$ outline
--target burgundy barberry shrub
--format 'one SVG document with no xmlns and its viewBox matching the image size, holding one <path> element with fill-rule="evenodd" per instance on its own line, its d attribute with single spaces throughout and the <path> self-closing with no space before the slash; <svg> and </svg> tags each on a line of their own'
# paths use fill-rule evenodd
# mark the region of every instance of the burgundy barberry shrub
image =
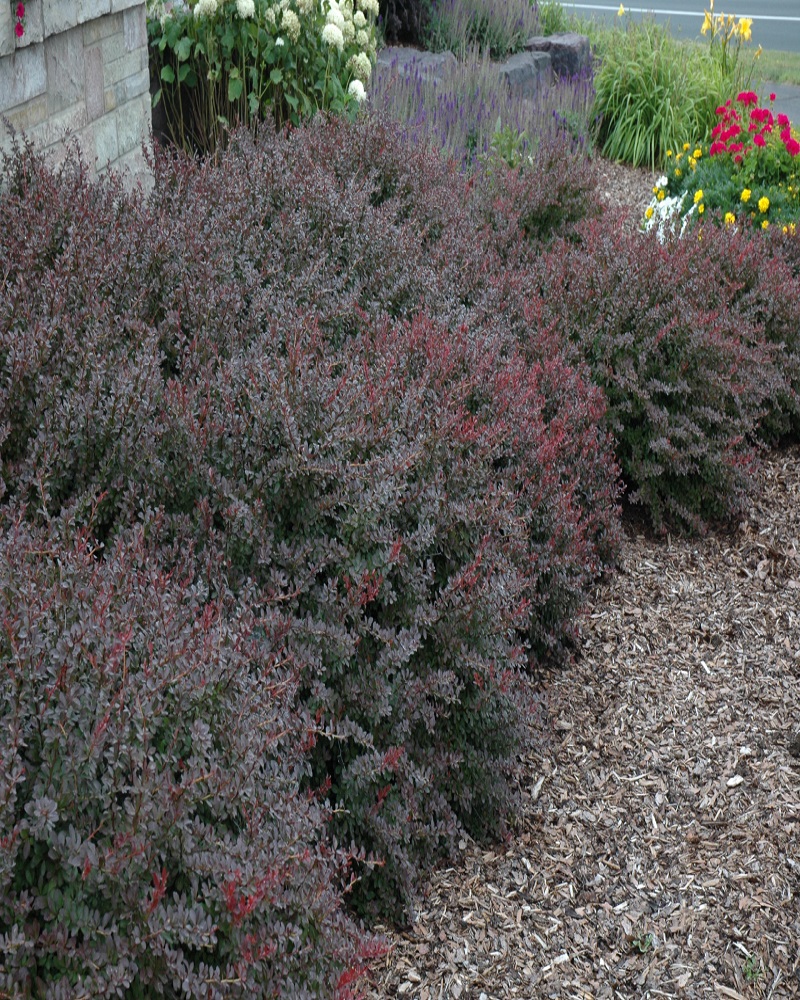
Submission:
<svg viewBox="0 0 800 1000">
<path fill-rule="evenodd" d="M 577 222 L 597 217 L 600 211 L 596 190 L 596 173 L 583 145 L 574 142 L 562 129 L 543 136 L 529 162 L 509 165 L 498 154 L 492 158 L 481 184 L 475 186 L 475 199 L 479 216 L 487 226 L 493 242 L 505 260 L 522 237 L 536 253 L 545 244 L 559 236 L 566 236 Z"/>
<path fill-rule="evenodd" d="M 464 829 L 481 836 L 501 830 L 514 801 L 514 759 L 528 732 L 525 672 L 530 656 L 562 645 L 589 583 L 613 560 L 617 539 L 617 468 L 610 451 L 601 394 L 555 344 L 523 352 L 513 335 L 482 306 L 502 264 L 472 216 L 465 181 L 429 156 L 403 147 L 397 130 L 381 124 L 330 122 L 281 136 L 234 136 L 219 166 L 161 156 L 155 192 L 146 200 L 91 185 L 76 167 L 56 177 L 28 159 L 0 213 L 0 274 L 8 274 L 8 305 L 0 313 L 0 423 L 8 428 L 2 468 L 8 499 L 27 503 L 27 517 L 44 524 L 63 512 L 110 546 L 119 533 L 140 524 L 165 571 L 182 566 L 181 552 L 195 552 L 191 583 L 216 601 L 247 599 L 265 615 L 280 614 L 287 660 L 296 667 L 295 708 L 314 717 L 304 788 L 329 806 L 328 836 L 354 855 L 352 902 L 365 913 L 400 914 L 421 871 L 451 850 Z M 25 228 L 44 235 L 41 254 L 25 243 Z"/>
<path fill-rule="evenodd" d="M 722 292 L 726 306 L 762 335 L 775 351 L 775 365 L 783 378 L 770 395 L 766 412 L 759 424 L 759 435 L 769 443 L 790 436 L 796 437 L 800 429 L 800 258 L 797 235 L 782 234 L 777 226 L 766 239 L 762 232 L 754 233 L 747 229 L 736 231 L 727 226 L 723 232 L 704 232 L 703 239 L 709 267 L 720 276 L 716 287 Z M 716 295 L 713 288 L 708 296 Z"/>
<path fill-rule="evenodd" d="M 687 527 L 701 528 L 705 521 L 728 516 L 738 509 L 750 483 L 748 471 L 756 455 L 755 440 L 761 419 L 786 385 L 780 366 L 780 351 L 766 341 L 763 319 L 747 306 L 741 284 L 717 263 L 722 249 L 708 251 L 718 235 L 704 230 L 701 238 L 675 239 L 665 244 L 607 218 L 582 228 L 579 243 L 560 241 L 536 263 L 538 289 L 545 303 L 537 312 L 537 322 L 555 323 L 589 365 L 608 402 L 609 423 L 617 439 L 617 456 L 632 499 L 645 505 L 657 529 L 668 518 Z"/>
<path fill-rule="evenodd" d="M 286 624 L 279 611 L 252 608 L 244 590 L 240 601 L 211 597 L 187 554 L 166 573 L 146 540 L 146 525 L 123 532 L 106 552 L 100 551 L 89 529 L 53 523 L 48 530 L 27 527 L 24 512 L 6 511 L 0 543 L 0 716 L 0 993 L 37 996 L 302 997 L 336 995 L 338 982 L 354 974 L 378 943 L 364 940 L 341 908 L 348 858 L 326 840 L 326 809 L 304 790 L 309 769 L 305 754 L 317 727 L 295 704 L 299 671 L 284 643 Z"/>
</svg>

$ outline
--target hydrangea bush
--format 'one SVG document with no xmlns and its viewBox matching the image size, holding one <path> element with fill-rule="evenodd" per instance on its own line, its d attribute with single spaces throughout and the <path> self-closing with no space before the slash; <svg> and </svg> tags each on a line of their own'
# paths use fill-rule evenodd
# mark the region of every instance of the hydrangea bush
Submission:
<svg viewBox="0 0 800 1000">
<path fill-rule="evenodd" d="M 270 117 L 278 128 L 288 121 L 295 125 L 319 111 L 353 114 L 366 98 L 365 88 L 375 61 L 378 0 L 158 0 L 151 0 L 148 6 L 148 30 L 151 54 L 151 72 L 158 81 L 154 102 L 163 101 L 168 134 L 176 144 L 190 151 L 214 152 L 229 128 L 239 123 L 253 126 Z"/>
<path fill-rule="evenodd" d="M 654 199 L 645 211 L 644 229 L 656 227 L 662 235 L 668 230 L 684 232 L 689 223 L 709 216 L 726 225 L 754 227 L 763 230 L 778 226 L 788 233 L 794 231 L 800 218 L 800 135 L 786 115 L 773 112 L 774 94 L 770 95 L 769 103 L 762 106 L 755 91 L 743 91 L 717 108 L 717 122 L 711 133 L 711 141 L 685 145 L 678 151 L 667 150 L 669 168 L 654 186 Z"/>
</svg>

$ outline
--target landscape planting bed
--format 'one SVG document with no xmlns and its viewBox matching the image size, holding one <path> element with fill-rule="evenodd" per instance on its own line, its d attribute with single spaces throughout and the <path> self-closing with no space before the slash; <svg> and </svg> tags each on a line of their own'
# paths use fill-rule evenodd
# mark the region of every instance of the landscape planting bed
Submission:
<svg viewBox="0 0 800 1000">
<path fill-rule="evenodd" d="M 487 849 L 464 841 L 462 865 L 437 872 L 408 932 L 389 935 L 393 946 L 370 996 L 483 1000 L 505 997 L 609 998 L 794 997 L 800 993 L 800 758 L 800 448 L 771 455 L 763 470 L 758 498 L 737 528 L 702 539 L 652 540 L 629 526 L 620 573 L 599 589 L 582 622 L 580 647 L 573 666 L 543 684 L 540 726 L 545 734 L 524 764 L 525 809 L 506 845 Z"/>
</svg>

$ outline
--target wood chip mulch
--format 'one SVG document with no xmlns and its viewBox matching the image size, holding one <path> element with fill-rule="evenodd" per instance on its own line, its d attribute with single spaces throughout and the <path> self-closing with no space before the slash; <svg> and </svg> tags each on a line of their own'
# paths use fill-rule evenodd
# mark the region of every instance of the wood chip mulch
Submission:
<svg viewBox="0 0 800 1000">
<path fill-rule="evenodd" d="M 369 999 L 437 1000 L 698 998 L 800 998 L 800 481 L 800 447 L 772 455 L 764 467 L 756 500 L 738 527 L 700 539 L 652 540 L 629 526 L 620 571 L 598 588 L 581 622 L 581 647 L 572 665 L 543 683 L 544 726 L 523 766 L 524 807 L 509 841 L 489 847 L 462 841 L 460 864 L 434 872 L 407 932 L 386 931 L 391 951 L 374 973 Z"/>
</svg>

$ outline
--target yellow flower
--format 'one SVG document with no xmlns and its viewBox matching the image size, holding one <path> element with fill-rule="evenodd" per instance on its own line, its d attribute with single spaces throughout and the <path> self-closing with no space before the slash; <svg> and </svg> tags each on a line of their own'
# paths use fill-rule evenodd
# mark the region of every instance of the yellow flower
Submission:
<svg viewBox="0 0 800 1000">
<path fill-rule="evenodd" d="M 649 220 L 650 219 L 651 219 L 654 213 L 654 209 L 652 206 L 648 206 L 648 207 L 645 212 L 645 218 Z M 784 231 L 786 231 L 785 228 Z"/>
<path fill-rule="evenodd" d="M 696 169 L 696 159 L 692 156 L 691 155 L 688 159 L 689 164 L 692 169 Z"/>
<path fill-rule="evenodd" d="M 735 224 L 736 219 L 735 215 L 729 211 L 725 213 L 724 220 L 727 225 Z"/>
<path fill-rule="evenodd" d="M 625 11 L 623 4 L 621 3 L 618 10 L 617 15 L 620 16 L 620 17 L 624 15 Z"/>
<path fill-rule="evenodd" d="M 761 226 L 762 229 L 765 230 L 769 227 L 769 221 L 765 219 L 762 223 Z"/>
<path fill-rule="evenodd" d="M 743 203 L 747 203 L 751 196 L 751 190 L 746 188 L 741 193 L 740 199 Z"/>
<path fill-rule="evenodd" d="M 694 203 L 696 204 L 702 200 L 704 196 L 703 189 L 698 189 L 694 195 Z"/>
<path fill-rule="evenodd" d="M 670 149 L 668 149 L 666 153 L 667 158 L 671 158 L 673 155 L 673 151 Z"/>
<path fill-rule="evenodd" d="M 761 213 L 765 213 L 769 210 L 770 203 L 769 199 L 765 196 L 760 198 L 758 202 L 758 208 Z"/>
<path fill-rule="evenodd" d="M 705 11 L 703 24 L 701 28 L 701 34 L 705 35 L 708 31 L 713 29 L 713 25 L 711 15 L 709 11 Z M 712 7 L 713 10 L 713 4 Z"/>
<path fill-rule="evenodd" d="M 684 143 L 683 148 L 684 152 L 689 150 L 690 148 L 690 143 L 686 142 L 688 143 Z"/>
<path fill-rule="evenodd" d="M 663 189 L 659 189 L 657 195 L 657 200 L 660 201 L 664 200 L 665 196 L 665 192 Z"/>
<path fill-rule="evenodd" d="M 748 18 L 740 18 L 738 25 L 738 32 L 740 37 L 745 41 L 749 41 L 751 38 L 751 33 L 752 19 Z"/>
<path fill-rule="evenodd" d="M 705 209 L 705 205 L 701 203 L 698 207 L 698 214 L 701 215 L 704 213 Z"/>
<path fill-rule="evenodd" d="M 675 177 L 679 177 L 678 178 L 682 176 L 682 171 L 678 168 L 676 168 L 674 172 Z"/>
<path fill-rule="evenodd" d="M 699 147 L 694 150 L 692 155 L 696 159 L 700 159 L 702 155 L 702 151 Z"/>
</svg>

